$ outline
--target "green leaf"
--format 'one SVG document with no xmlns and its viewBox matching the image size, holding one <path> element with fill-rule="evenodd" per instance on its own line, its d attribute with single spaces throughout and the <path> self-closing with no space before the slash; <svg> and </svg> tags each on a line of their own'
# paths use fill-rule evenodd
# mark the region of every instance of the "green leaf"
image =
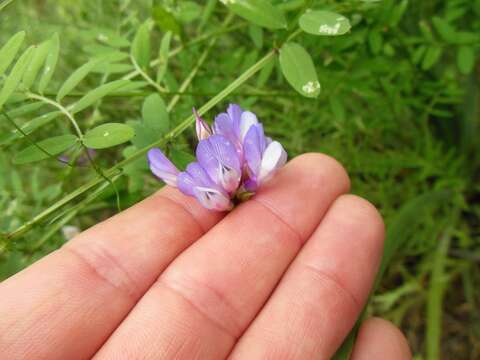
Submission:
<svg viewBox="0 0 480 360">
<path fill-rule="evenodd" d="M 83 143 L 86 147 L 94 149 L 101 149 L 110 147 L 118 145 L 126 142 L 132 138 L 135 134 L 133 128 L 125 124 L 119 123 L 105 123 L 94 128 L 88 131 L 85 135 L 83 139 Z"/>
<path fill-rule="evenodd" d="M 168 31 L 163 37 L 161 43 L 159 51 L 159 55 L 158 59 L 159 59 L 156 79 L 157 83 L 160 83 L 164 77 L 167 70 L 169 58 L 170 46 L 172 36 L 172 32 Z"/>
<path fill-rule="evenodd" d="M 113 31 L 108 29 L 103 28 L 101 29 L 95 29 L 91 30 L 96 34 L 95 38 L 100 42 L 108 45 L 112 47 L 117 48 L 128 47 L 131 43 L 125 38 Z"/>
<path fill-rule="evenodd" d="M 469 74 L 473 69 L 475 64 L 475 55 L 473 47 L 461 46 L 458 51 L 457 54 L 457 65 L 461 73 L 465 74 Z"/>
<path fill-rule="evenodd" d="M 71 92 L 83 79 L 91 72 L 94 67 L 98 65 L 101 61 L 100 59 L 95 59 L 86 63 L 72 73 L 63 84 L 59 90 L 57 94 L 56 100 L 59 101 Z"/>
<path fill-rule="evenodd" d="M 143 104 L 142 111 L 142 116 L 145 126 L 154 131 L 158 133 L 158 135 L 165 134 L 169 129 L 169 116 L 164 102 L 162 98 L 157 94 L 152 94 L 146 98 Z"/>
<path fill-rule="evenodd" d="M 251 24 L 250 23 L 249 30 L 249 35 L 253 42 L 255 46 L 260 50 L 263 46 L 263 30 L 261 27 Z"/>
<path fill-rule="evenodd" d="M 31 60 L 27 69 L 24 74 L 22 82 L 25 88 L 29 89 L 35 80 L 45 60 L 48 55 L 49 47 L 49 42 L 47 41 L 41 44 L 37 47 L 34 48 L 32 60 Z"/>
<path fill-rule="evenodd" d="M 412 55 L 412 62 L 415 64 L 419 64 L 422 59 L 423 58 L 426 51 L 426 47 L 425 45 L 421 45 L 417 48 L 416 48 Z"/>
<path fill-rule="evenodd" d="M 471 32 L 457 31 L 454 43 L 456 44 L 463 45 L 474 45 L 478 43 L 478 33 Z"/>
<path fill-rule="evenodd" d="M 151 24 L 148 20 L 139 27 L 135 36 L 132 43 L 131 50 L 131 54 L 139 66 L 140 68 L 144 69 L 148 68 L 150 61 L 150 26 Z"/>
<path fill-rule="evenodd" d="M 350 30 L 351 26 L 349 20 L 342 15 L 328 11 L 314 10 L 312 11 L 308 11 L 301 16 L 299 20 L 299 24 L 302 30 L 311 34 L 325 36 L 336 36 L 345 34 Z"/>
<path fill-rule="evenodd" d="M 22 131 L 28 135 L 32 133 L 36 130 L 49 123 L 56 118 L 60 116 L 63 113 L 59 111 L 55 111 L 53 112 L 47 113 L 34 118 L 21 126 Z M 23 134 L 16 129 L 14 129 L 9 133 L 5 133 L 0 136 L 0 145 L 6 145 L 19 138 L 24 138 Z"/>
<path fill-rule="evenodd" d="M 33 46 L 31 46 L 22 54 L 15 64 L 13 68 L 4 83 L 4 85 L 0 92 L 0 110 L 4 104 L 16 89 L 21 80 L 23 75 L 27 68 L 31 60 L 33 53 Z"/>
<path fill-rule="evenodd" d="M 120 88 L 129 84 L 130 82 L 127 80 L 117 80 L 105 84 L 91 91 L 85 95 L 70 107 L 70 111 L 74 114 L 85 109 L 93 104 L 100 99 L 112 92 Z"/>
<path fill-rule="evenodd" d="M 346 120 L 345 119 L 345 108 L 342 102 L 336 94 L 329 96 L 330 109 L 331 107 L 332 112 L 337 120 L 342 121 Z"/>
<path fill-rule="evenodd" d="M 284 44 L 280 50 L 280 56 L 279 58 L 282 71 L 287 80 L 294 89 L 304 96 L 316 98 L 320 92 L 320 85 L 312 59 L 306 50 L 297 43 L 290 42 L 285 44 Z"/>
<path fill-rule="evenodd" d="M 442 39 L 449 43 L 455 43 L 456 33 L 456 29 L 445 20 L 439 17 L 434 16 L 432 19 L 432 22 L 435 28 L 435 29 Z"/>
<path fill-rule="evenodd" d="M 155 1 L 152 10 L 152 16 L 156 24 L 161 30 L 166 32 L 170 31 L 175 34 L 180 35 L 181 33 L 181 26 L 173 14 L 169 11 L 164 8 L 159 1 Z"/>
<path fill-rule="evenodd" d="M 143 122 L 139 121 L 127 121 L 127 124 L 133 128 L 135 135 L 130 141 L 136 148 L 140 149 L 145 147 L 151 144 L 159 139 L 152 130 L 146 127 Z"/>
<path fill-rule="evenodd" d="M 183 151 L 182 150 L 172 149 L 170 152 L 169 157 L 174 164 L 175 165 L 180 169 L 184 169 L 190 163 L 195 161 L 195 157 L 191 154 Z"/>
<path fill-rule="evenodd" d="M 77 142 L 78 138 L 75 135 L 70 134 L 64 135 L 52 137 L 41 141 L 36 144 L 46 151 L 52 156 L 57 155 L 63 152 L 72 146 Z M 35 145 L 32 145 L 22 150 L 15 156 L 13 160 L 15 164 L 24 164 L 42 160 L 46 159 L 51 157 L 42 151 Z"/>
<path fill-rule="evenodd" d="M 382 35 L 378 30 L 374 30 L 369 33 L 368 37 L 368 41 L 370 49 L 374 55 L 375 55 L 379 54 L 382 49 L 383 41 Z"/>
<path fill-rule="evenodd" d="M 422 62 L 422 68 L 423 70 L 427 70 L 434 66 L 438 61 L 439 60 L 442 53 L 442 48 L 438 46 L 432 46 L 427 49 L 427 50 Z"/>
<path fill-rule="evenodd" d="M 176 10 L 176 15 L 177 19 L 183 23 L 188 23 L 193 21 L 201 15 L 202 11 L 202 7 L 198 4 L 192 1 L 187 1 L 181 0 L 183 1 L 179 2 Z"/>
<path fill-rule="evenodd" d="M 124 73 L 134 70 L 133 66 L 130 64 L 119 64 L 107 62 L 99 62 L 91 71 L 95 73 L 107 74 L 111 74 Z"/>
<path fill-rule="evenodd" d="M 22 31 L 17 33 L 9 39 L 5 45 L 0 49 L 0 77 L 11 63 L 15 57 L 25 37 L 25 33 L 26 32 Z"/>
<path fill-rule="evenodd" d="M 230 9 L 235 14 L 253 23 L 266 28 L 273 29 L 281 29 L 287 27 L 286 19 L 283 12 L 276 7 L 272 5 L 270 1 L 266 0 L 222 0 L 222 3 Z"/>
<path fill-rule="evenodd" d="M 38 91 L 42 94 L 47 86 L 51 79 L 57 63 L 59 54 L 60 44 L 58 33 L 55 33 L 53 37 L 50 39 L 49 52 L 46 59 L 44 69 L 38 85 Z"/>
</svg>

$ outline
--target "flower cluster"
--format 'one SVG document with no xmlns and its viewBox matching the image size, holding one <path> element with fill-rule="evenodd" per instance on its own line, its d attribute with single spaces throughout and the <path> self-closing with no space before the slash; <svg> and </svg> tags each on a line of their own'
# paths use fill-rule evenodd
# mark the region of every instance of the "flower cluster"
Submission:
<svg viewBox="0 0 480 360">
<path fill-rule="evenodd" d="M 265 136 L 262 124 L 258 120 L 255 114 L 249 111 L 244 111 L 239 105 L 231 104 L 225 113 L 218 114 L 211 128 L 194 110 L 196 121 L 196 131 L 199 141 L 196 150 L 197 161 L 190 163 L 182 173 L 158 148 L 151 149 L 148 153 L 148 158 L 151 171 L 166 183 L 177 188 L 184 194 L 195 197 L 205 208 L 219 211 L 230 210 L 233 206 L 232 199 L 245 197 L 245 195 L 253 193 L 266 181 L 271 178 L 275 171 L 286 163 L 287 155 L 281 144 Z"/>
</svg>

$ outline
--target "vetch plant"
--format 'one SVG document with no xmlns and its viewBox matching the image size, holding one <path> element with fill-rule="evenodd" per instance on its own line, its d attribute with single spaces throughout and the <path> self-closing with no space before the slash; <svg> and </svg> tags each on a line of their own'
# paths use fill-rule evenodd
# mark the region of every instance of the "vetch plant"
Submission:
<svg viewBox="0 0 480 360">
<path fill-rule="evenodd" d="M 217 2 L 209 0 L 203 12 L 198 11 L 199 5 L 193 2 L 149 1 L 147 18 L 141 19 L 128 13 L 127 7 L 119 6 L 120 15 L 126 20 L 113 29 L 95 26 L 81 32 L 82 48 L 89 54 L 88 60 L 73 71 L 62 81 L 53 77 L 58 64 L 64 62 L 59 41 L 68 35 L 55 33 L 51 38 L 37 45 L 23 48 L 26 32 L 20 31 L 0 46 L 0 115 L 9 122 L 10 132 L 0 134 L 0 146 L 8 146 L 18 141 L 23 143 L 12 159 L 17 166 L 51 159 L 61 162 L 66 179 L 76 176 L 82 153 L 88 162 L 81 170 L 82 182 L 70 190 L 61 184 L 50 199 L 55 201 L 26 221 L 13 223 L 0 233 L 0 254 L 18 238 L 49 219 L 54 226 L 31 247 L 38 250 L 60 229 L 111 186 L 120 209 L 120 194 L 115 183 L 121 178 L 127 178 L 129 185 L 119 184 L 119 190 L 131 193 L 142 188 L 146 153 L 152 171 L 168 184 L 197 199 L 208 209 L 222 211 L 231 209 L 236 202 L 244 200 L 257 191 L 286 162 L 287 156 L 282 145 L 266 136 L 255 114 L 232 104 L 225 113 L 217 116 L 211 128 L 197 113 L 182 120 L 177 117 L 183 111 L 176 108 L 188 105 L 188 96 L 201 96 L 208 99 L 197 111 L 203 115 L 247 82 L 254 74 L 259 73 L 258 87 L 263 87 L 271 75 L 277 60 L 279 73 L 302 96 L 312 98 L 319 97 L 321 86 L 311 55 L 303 46 L 293 40 L 303 33 L 321 36 L 340 35 L 350 30 L 349 20 L 336 12 L 311 12 L 312 2 L 299 2 L 285 7 L 270 0 L 246 0 L 222 1 L 219 9 L 214 11 Z M 229 34 L 231 38 L 246 22 L 233 21 L 235 14 L 247 21 L 252 39 L 258 49 L 267 48 L 263 56 L 251 51 L 241 72 L 228 80 L 228 71 L 237 71 L 236 56 L 231 56 L 224 64 L 228 70 L 210 84 L 222 84 L 202 94 L 202 70 L 214 60 L 210 55 L 220 37 Z M 156 147 L 167 148 L 172 156 L 179 153 L 184 133 L 196 118 L 199 142 L 196 151 L 197 159 L 181 171 Z M 143 99 L 141 118 L 134 118 L 138 103 L 119 111 L 120 99 Z M 128 143 L 121 153 L 124 157 L 108 167 L 109 157 L 103 151 Z M 317 30 L 326 26 L 337 26 L 335 35 Z M 61 155 L 66 153 L 72 158 L 67 167 Z M 160 33 L 163 37 L 156 44 L 151 40 Z M 89 154 L 89 149 L 98 150 L 95 159 Z M 201 33 L 201 28 L 211 26 L 211 32 Z M 199 20 L 195 31 L 189 23 Z M 222 22 L 212 22 L 219 13 Z M 113 3 L 104 2 L 106 7 L 116 7 Z M 183 70 L 184 75 L 181 81 L 176 78 Z M 30 115 L 28 121 L 21 122 L 24 115 Z M 60 134 L 50 132 L 53 126 Z M 189 38 L 196 31 L 198 36 Z M 156 49 L 158 56 L 151 56 Z"/>
<path fill-rule="evenodd" d="M 240 199 L 246 199 L 257 190 L 259 186 L 271 178 L 277 170 L 285 164 L 287 159 L 287 154 L 281 144 L 265 136 L 263 126 L 258 120 L 256 115 L 249 111 L 244 111 L 239 105 L 231 104 L 225 112 L 220 114 L 216 117 L 212 128 L 201 118 L 195 110 L 197 136 L 199 141 L 196 151 L 197 161 L 190 163 L 181 173 L 159 148 L 153 148 L 148 153 L 148 158 L 151 171 L 168 185 L 176 187 L 184 194 L 195 197 L 205 208 L 219 211 L 230 210 L 234 204 L 231 200 Z"/>
</svg>

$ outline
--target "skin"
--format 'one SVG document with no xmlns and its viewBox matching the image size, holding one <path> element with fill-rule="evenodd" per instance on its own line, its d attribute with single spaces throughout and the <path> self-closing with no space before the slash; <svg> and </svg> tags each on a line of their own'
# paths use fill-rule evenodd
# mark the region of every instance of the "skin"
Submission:
<svg viewBox="0 0 480 360">
<path fill-rule="evenodd" d="M 322 154 L 305 154 L 292 160 L 250 200 L 227 214 L 205 210 L 193 199 L 168 186 L 129 209 L 87 230 L 56 251 L 0 284 L 0 353 L 6 359 L 326 359 L 332 356 L 352 327 L 366 300 L 379 264 L 384 240 L 384 226 L 378 211 L 364 199 L 349 194 L 349 180 L 345 170 L 336 160 Z M 411 359 L 410 351 L 404 336 L 392 324 L 380 319 L 369 319 L 361 327 L 351 359 Z"/>
</svg>

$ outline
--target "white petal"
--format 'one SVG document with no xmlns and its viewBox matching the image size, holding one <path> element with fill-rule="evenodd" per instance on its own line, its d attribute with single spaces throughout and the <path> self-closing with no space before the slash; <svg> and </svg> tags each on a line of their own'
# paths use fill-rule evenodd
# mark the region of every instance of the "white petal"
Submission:
<svg viewBox="0 0 480 360">
<path fill-rule="evenodd" d="M 244 138 L 251 126 L 258 123 L 258 120 L 255 114 L 249 111 L 244 111 L 241 116 L 240 125 L 240 139 L 242 143 Z"/>
<path fill-rule="evenodd" d="M 234 169 L 225 165 L 219 164 L 218 173 L 218 177 L 220 180 L 222 188 L 225 189 L 229 193 L 233 193 L 237 188 L 240 181 L 241 175 Z"/>
<path fill-rule="evenodd" d="M 208 209 L 220 211 L 230 210 L 233 205 L 228 197 L 216 190 L 211 188 L 200 187 L 196 187 L 193 189 L 195 196 L 202 205 L 203 206 Z"/>
<path fill-rule="evenodd" d="M 167 171 L 163 171 L 152 165 L 150 165 L 150 168 L 153 174 L 160 178 L 168 185 L 175 187 L 177 186 L 177 175 Z"/>
<path fill-rule="evenodd" d="M 261 163 L 260 167 L 259 180 L 262 182 L 267 180 L 274 172 L 277 169 L 285 164 L 287 159 L 287 155 L 281 144 L 277 141 L 273 141 L 268 145 L 263 154 Z"/>
</svg>

